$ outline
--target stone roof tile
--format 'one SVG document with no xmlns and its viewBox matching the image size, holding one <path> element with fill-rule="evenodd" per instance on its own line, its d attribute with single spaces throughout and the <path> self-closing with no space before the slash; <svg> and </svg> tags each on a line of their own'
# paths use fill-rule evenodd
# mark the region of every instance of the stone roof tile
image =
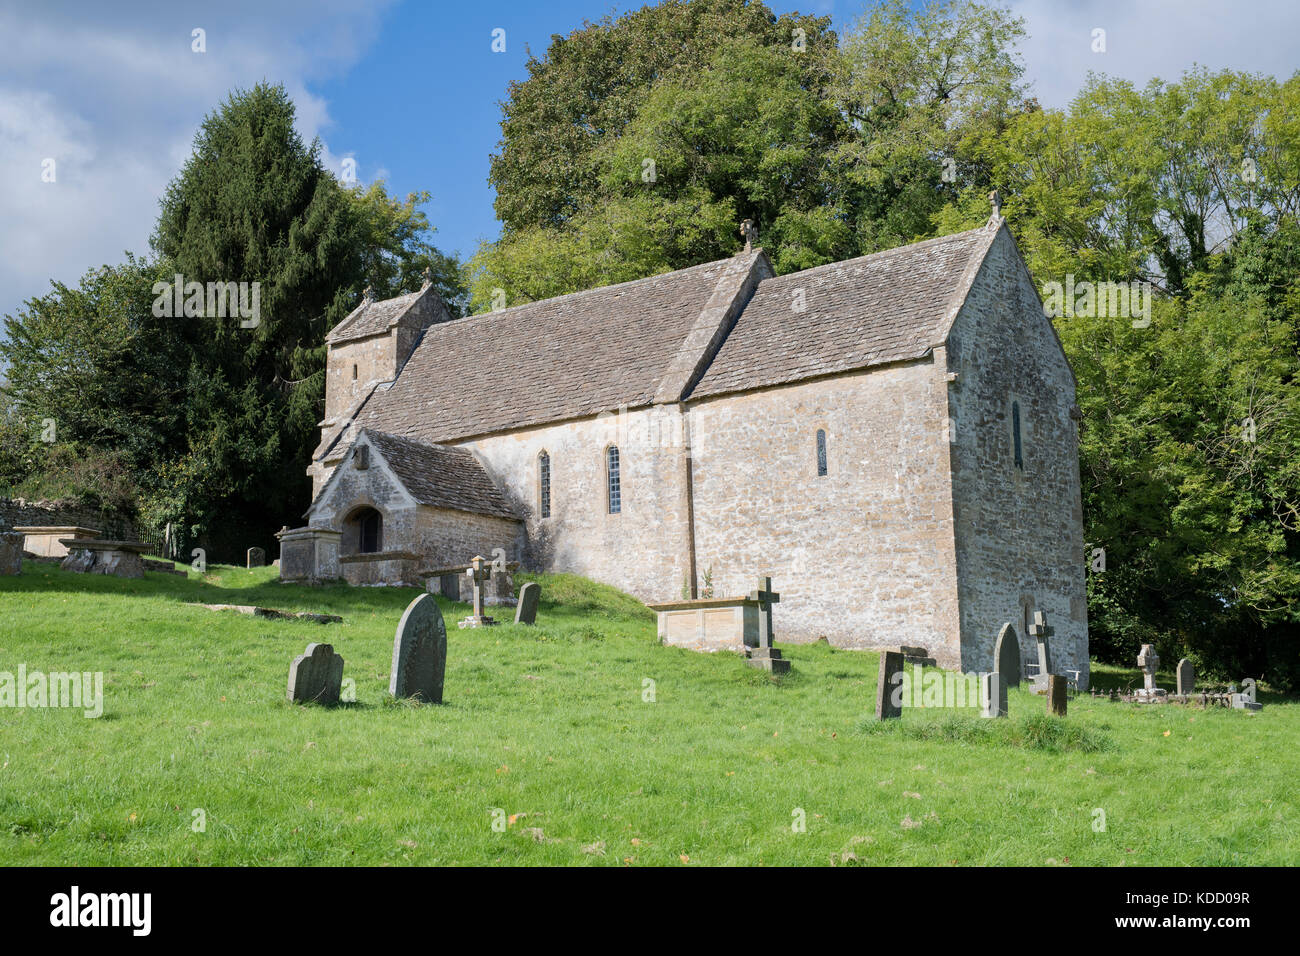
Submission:
<svg viewBox="0 0 1300 956">
<path fill-rule="evenodd" d="M 660 382 L 719 282 L 753 263 L 756 252 L 676 271 L 430 326 L 394 384 L 375 393 L 358 418 L 358 424 L 431 442 L 447 441 L 489 433 L 650 404 Z"/>
<path fill-rule="evenodd" d="M 968 265 L 981 256 L 997 231 L 984 227 L 762 281 L 692 394 L 691 399 L 784 383 L 924 356 L 945 337 L 954 297 L 962 295 Z M 800 289 L 805 310 L 794 310 Z"/>
<path fill-rule="evenodd" d="M 421 442 L 370 429 L 363 429 L 357 440 L 363 437 L 377 450 L 410 494 L 421 504 L 499 517 L 515 519 L 519 517 L 473 453 L 465 449 Z"/>
</svg>

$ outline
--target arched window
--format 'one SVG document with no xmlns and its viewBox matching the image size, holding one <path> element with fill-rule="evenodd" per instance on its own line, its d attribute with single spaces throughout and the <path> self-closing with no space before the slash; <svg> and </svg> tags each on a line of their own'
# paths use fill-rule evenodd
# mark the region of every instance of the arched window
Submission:
<svg viewBox="0 0 1300 956">
<path fill-rule="evenodd" d="M 344 522 L 342 539 L 340 543 L 342 554 L 370 553 L 376 553 L 383 550 L 383 524 L 382 513 L 371 507 L 362 507 L 351 513 Z"/>
<path fill-rule="evenodd" d="M 826 431 L 822 429 L 818 429 L 816 435 L 817 476 L 824 476 L 828 475 Z"/>
<path fill-rule="evenodd" d="M 1012 419 L 1014 464 L 1017 469 L 1023 470 L 1022 440 L 1021 419 L 1019 401 L 1012 401 Z"/>
<path fill-rule="evenodd" d="M 549 454 L 545 451 L 541 451 L 538 456 L 538 481 L 539 513 L 541 518 L 548 518 L 551 514 L 551 471 Z"/>
<path fill-rule="evenodd" d="M 608 513 L 617 514 L 621 512 L 621 494 L 620 461 L 619 452 L 616 446 L 611 445 L 607 449 L 606 455 L 607 471 L 607 501 Z"/>
</svg>

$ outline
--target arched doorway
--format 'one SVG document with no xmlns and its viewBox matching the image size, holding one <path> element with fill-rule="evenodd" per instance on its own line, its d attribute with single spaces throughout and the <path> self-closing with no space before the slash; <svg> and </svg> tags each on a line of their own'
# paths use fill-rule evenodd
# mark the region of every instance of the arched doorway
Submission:
<svg viewBox="0 0 1300 956">
<path fill-rule="evenodd" d="M 341 554 L 376 553 L 383 550 L 383 518 L 381 513 L 372 507 L 364 506 L 350 513 L 342 525 Z"/>
</svg>

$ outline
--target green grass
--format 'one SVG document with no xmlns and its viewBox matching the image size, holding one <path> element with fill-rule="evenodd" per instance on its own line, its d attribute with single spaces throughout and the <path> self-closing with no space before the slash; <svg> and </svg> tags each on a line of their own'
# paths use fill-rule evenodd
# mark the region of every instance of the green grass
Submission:
<svg viewBox="0 0 1300 956">
<path fill-rule="evenodd" d="M 29 561 L 19 578 L 0 578 L 0 671 L 104 671 L 106 703 L 99 720 L 70 709 L 0 709 L 0 864 L 672 864 L 945 864 L 1199 865 L 1292 864 L 1300 857 L 1296 790 L 1300 705 L 1266 695 L 1259 714 L 1073 699 L 1065 721 L 1045 716 L 1045 699 L 1012 690 L 1009 720 L 984 722 L 971 712 L 912 710 L 883 726 L 871 720 L 877 657 L 820 645 L 786 645 L 795 672 L 776 682 L 730 654 L 709 655 L 657 646 L 652 616 L 632 598 L 580 579 L 545 575 L 538 627 L 458 631 L 453 623 L 467 608 L 441 602 L 450 630 L 444 706 L 396 705 L 386 700 L 393 631 L 414 589 L 307 588 L 276 583 L 273 569 L 216 568 L 202 580 L 149 573 L 141 582 L 72 574 Z M 358 702 L 330 709 L 284 701 L 289 661 L 311 641 L 328 641 L 345 657 Z M 184 605 L 199 600 L 341 614 L 342 626 L 259 619 Z M 1123 686 L 1136 672 L 1101 668 L 1096 683 Z M 206 832 L 190 829 L 195 808 L 206 813 Z M 505 832 L 493 831 L 494 810 L 511 818 Z M 1106 831 L 1094 833 L 1095 808 L 1105 810 Z M 654 680 L 655 702 L 643 701 L 646 679 Z M 807 832 L 791 829 L 802 810 Z"/>
</svg>

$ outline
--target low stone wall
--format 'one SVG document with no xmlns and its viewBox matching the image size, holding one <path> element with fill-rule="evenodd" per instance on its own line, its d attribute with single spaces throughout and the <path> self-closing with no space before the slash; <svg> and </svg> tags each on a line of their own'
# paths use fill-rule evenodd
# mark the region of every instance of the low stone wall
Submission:
<svg viewBox="0 0 1300 956">
<path fill-rule="evenodd" d="M 395 585 L 420 586 L 424 583 L 416 572 L 421 558 L 413 552 L 400 550 L 392 550 L 380 552 L 339 555 L 338 562 L 343 578 L 350 584 L 356 586 Z"/>
<path fill-rule="evenodd" d="M 0 498 L 0 525 L 14 526 L 75 526 L 97 530 L 109 537 L 130 540 L 137 538 L 136 529 L 131 521 L 120 516 L 110 515 L 74 502 Z"/>
</svg>

